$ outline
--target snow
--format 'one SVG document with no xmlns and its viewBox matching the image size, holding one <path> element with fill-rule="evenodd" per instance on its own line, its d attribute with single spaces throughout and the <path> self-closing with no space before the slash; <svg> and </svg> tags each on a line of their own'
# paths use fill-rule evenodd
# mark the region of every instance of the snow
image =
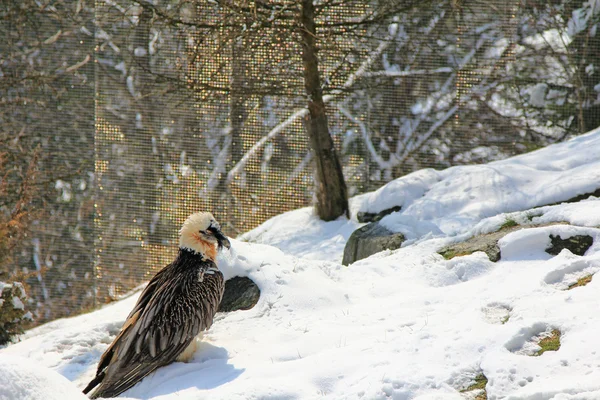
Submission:
<svg viewBox="0 0 600 400">
<path fill-rule="evenodd" d="M 14 282 L 9 284 L 4 282 L 0 282 L 0 297 L 3 295 L 3 289 L 12 290 L 12 296 L 11 301 L 13 309 L 24 310 L 25 307 L 21 299 L 26 297 L 25 290 L 23 286 L 20 282 Z M 0 298 L 0 306 L 4 305 L 4 299 Z M 28 315 L 31 313 L 27 313 Z"/>
<path fill-rule="evenodd" d="M 549 45 L 556 53 L 567 53 L 567 47 L 571 42 L 573 36 L 577 34 L 580 30 L 585 29 L 585 25 L 582 26 L 581 18 L 574 18 L 568 22 L 569 26 L 568 32 L 565 32 L 558 29 L 550 29 L 541 33 L 524 38 L 524 42 L 532 46 L 537 50 L 539 50 Z"/>
<path fill-rule="evenodd" d="M 24 309 L 24 305 L 20 298 L 13 296 L 12 300 L 13 308 L 22 310 Z"/>
<path fill-rule="evenodd" d="M 545 99 L 548 89 L 548 85 L 545 83 L 537 83 L 531 90 L 530 95 L 530 99 L 529 101 L 532 106 L 539 107 L 544 107 L 546 103 Z"/>
<path fill-rule="evenodd" d="M 58 373 L 47 368 L 37 366 L 29 360 L 18 357 L 0 354 L 0 399 L 7 400 L 11 399 L 28 400 L 85 400 L 86 398 L 70 381 Z"/>
<path fill-rule="evenodd" d="M 591 193 L 598 188 L 600 180 L 600 135 L 596 132 L 580 136 L 570 141 L 554 145 L 523 155 L 482 165 L 453 167 L 442 171 L 421 170 L 394 181 L 374 192 L 355 197 L 351 205 L 354 215 L 357 211 L 376 212 L 401 204 L 403 216 L 411 216 L 420 221 L 427 221 L 435 225 L 448 236 L 467 232 L 482 219 L 500 214 L 563 201 L 580 194 Z"/>
<path fill-rule="evenodd" d="M 443 235 L 443 233 L 434 223 L 419 220 L 412 216 L 408 215 L 404 215 L 398 212 L 395 212 L 382 218 L 380 224 L 392 232 L 398 232 L 403 233 L 406 239 L 407 239 L 406 244 L 411 244 L 414 240 Z"/>
<path fill-rule="evenodd" d="M 581 202 L 554 204 L 600 188 L 600 129 L 586 135 L 532 153 L 483 165 L 452 168 L 444 171 L 422 170 L 392 182 L 379 190 L 351 199 L 352 219 L 321 222 L 308 207 L 283 214 L 232 241 L 232 250 L 219 256 L 219 265 L 226 276 L 250 276 L 261 288 L 261 297 L 254 309 L 218 315 L 191 363 L 176 363 L 160 369 L 122 395 L 138 399 L 462 399 L 468 395 L 463 392 L 481 372 L 487 377 L 488 399 L 600 399 L 600 313 L 600 279 L 593 278 L 586 286 L 565 290 L 579 279 L 600 271 L 600 199 L 592 197 Z M 0 350 L 0 399 L 20 399 L 26 391 L 30 399 L 74 398 L 93 376 L 98 359 L 117 333 L 138 295 L 134 295 L 89 314 L 55 321 L 25 332 L 20 342 Z M 410 240 L 399 250 L 381 252 L 346 267 L 340 265 L 343 247 L 352 231 L 362 225 L 355 220 L 357 211 L 377 212 L 398 204 L 403 208 L 380 221 L 390 229 L 405 233 Z M 494 264 L 481 252 L 446 260 L 436 252 L 444 246 L 481 233 L 495 231 L 509 219 L 531 227 L 509 233 L 499 243 L 502 259 Z M 594 243 L 582 257 L 565 250 L 554 257 L 546 253 L 551 234 L 564 238 L 584 234 L 592 236 Z M 537 341 L 555 329 L 561 331 L 561 349 L 534 356 L 538 349 Z M 15 371 L 8 379 L 4 371 Z"/>
</svg>

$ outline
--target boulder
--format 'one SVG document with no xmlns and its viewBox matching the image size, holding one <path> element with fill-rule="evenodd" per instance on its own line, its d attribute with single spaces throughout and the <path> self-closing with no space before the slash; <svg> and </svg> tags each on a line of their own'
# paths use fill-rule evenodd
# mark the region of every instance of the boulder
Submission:
<svg viewBox="0 0 600 400">
<path fill-rule="evenodd" d="M 562 250 L 566 248 L 574 254 L 581 256 L 583 256 L 588 249 L 592 246 L 593 242 L 593 238 L 588 235 L 577 235 L 573 236 L 563 239 L 558 235 L 550 235 L 551 243 L 549 247 L 545 249 L 546 253 L 553 255 L 558 255 Z"/>
<path fill-rule="evenodd" d="M 444 258 L 449 259 L 460 256 L 468 255 L 478 251 L 482 251 L 486 253 L 491 262 L 495 262 L 499 261 L 501 256 L 498 241 L 507 234 L 516 230 L 556 225 L 564 225 L 563 221 L 544 224 L 533 224 L 525 226 L 518 225 L 508 226 L 497 231 L 472 237 L 463 242 L 458 243 L 445 247 L 438 251 Z M 551 245 L 545 250 L 548 254 L 557 255 L 562 250 L 566 248 L 574 254 L 582 256 L 590 248 L 593 243 L 593 238 L 588 235 L 576 235 L 563 239 L 558 235 L 550 235 Z"/>
<path fill-rule="evenodd" d="M 441 249 L 438 253 L 448 260 L 458 256 L 468 255 L 478 251 L 484 251 L 492 263 L 500 260 L 500 250 L 497 242 L 508 233 L 521 227 L 515 227 L 514 230 L 511 226 L 511 228 L 491 233 L 474 236 L 463 242 L 454 244 Z"/>
<path fill-rule="evenodd" d="M 368 257 L 373 254 L 386 250 L 391 250 L 398 249 L 405 240 L 405 236 L 401 233 L 395 233 L 390 231 L 376 222 L 366 225 L 354 231 L 345 246 L 342 264 L 347 266 L 358 260 Z"/>
<path fill-rule="evenodd" d="M 588 193 L 581 194 L 574 197 L 565 201 L 565 202 L 569 203 L 578 202 L 586 199 L 593 196 L 594 197 L 600 197 L 600 188 L 592 192 Z M 557 203 L 555 204 L 559 204 L 561 203 Z"/>
<path fill-rule="evenodd" d="M 218 310 L 220 312 L 227 312 L 239 310 L 247 310 L 253 308 L 257 303 L 260 297 L 260 290 L 256 284 L 248 277 L 233 277 L 225 282 L 225 288 L 222 300 Z"/>
</svg>

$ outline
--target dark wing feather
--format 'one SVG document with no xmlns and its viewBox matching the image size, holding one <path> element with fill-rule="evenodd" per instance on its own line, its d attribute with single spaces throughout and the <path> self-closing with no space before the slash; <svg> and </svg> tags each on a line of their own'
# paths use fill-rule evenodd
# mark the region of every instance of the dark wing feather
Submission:
<svg viewBox="0 0 600 400">
<path fill-rule="evenodd" d="M 108 366 L 113 358 L 115 345 L 121 342 L 122 338 L 127 335 L 131 328 L 137 320 L 141 311 L 143 311 L 150 299 L 154 294 L 157 287 L 161 286 L 166 280 L 165 272 L 172 268 L 173 264 L 169 264 L 155 275 L 150 281 L 141 294 L 133 309 L 128 316 L 121 329 L 121 330 L 115 339 L 100 358 L 97 369 L 96 376 L 82 392 L 86 394 L 101 382 L 105 375 L 105 370 Z"/>
<path fill-rule="evenodd" d="M 132 387 L 143 378 L 159 367 L 172 363 L 200 332 L 209 328 L 220 303 L 224 286 L 223 276 L 211 261 L 203 261 L 197 265 L 187 265 L 182 259 L 158 273 L 144 290 L 118 336 L 101 358 L 96 379 L 102 374 L 102 381 L 91 397 L 113 397 Z M 212 274 L 205 274 L 202 283 L 198 279 L 198 274 L 210 269 Z"/>
</svg>

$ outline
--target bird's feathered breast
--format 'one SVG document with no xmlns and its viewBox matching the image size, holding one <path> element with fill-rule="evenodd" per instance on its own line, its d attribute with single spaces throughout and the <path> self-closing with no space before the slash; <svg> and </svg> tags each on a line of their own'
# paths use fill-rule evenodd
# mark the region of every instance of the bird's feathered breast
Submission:
<svg viewBox="0 0 600 400">
<path fill-rule="evenodd" d="M 131 387 L 141 379 L 157 368 L 175 361 L 178 356 L 200 332 L 210 327 L 221 300 L 224 288 L 224 278 L 214 262 L 186 249 L 180 249 L 176 260 L 155 275 L 143 292 L 116 339 L 102 356 L 98 368 L 97 376 L 103 375 L 102 384 L 93 394 L 108 397 L 116 395 Z M 103 387 L 111 389 L 102 391 Z"/>
</svg>

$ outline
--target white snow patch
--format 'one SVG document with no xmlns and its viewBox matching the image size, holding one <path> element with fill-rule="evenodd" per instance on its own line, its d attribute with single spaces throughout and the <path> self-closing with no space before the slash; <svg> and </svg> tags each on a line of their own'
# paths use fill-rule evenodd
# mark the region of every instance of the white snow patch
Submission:
<svg viewBox="0 0 600 400">
<path fill-rule="evenodd" d="M 381 219 L 380 224 L 386 228 L 393 232 L 402 232 L 407 240 L 403 245 L 407 245 L 411 243 L 416 239 L 422 238 L 424 239 L 443 235 L 443 233 L 434 223 L 427 221 L 421 221 L 410 215 L 404 215 L 398 212 L 391 213 L 393 214 L 388 215 Z"/>
<path fill-rule="evenodd" d="M 24 310 L 24 305 L 20 298 L 15 296 L 13 296 L 12 300 L 13 308 L 16 309 Z"/>
<path fill-rule="evenodd" d="M 591 133 L 523 155 L 483 165 L 454 167 L 442 171 L 422 170 L 395 180 L 376 191 L 355 197 L 351 203 L 353 216 L 359 211 L 376 212 L 400 205 L 402 215 L 430 222 L 449 236 L 466 233 L 483 219 L 501 214 L 564 201 L 581 194 L 594 192 L 600 185 L 600 129 Z"/>
<path fill-rule="evenodd" d="M 498 244 L 500 248 L 502 260 L 547 260 L 553 257 L 544 251 L 551 245 L 550 235 L 559 236 L 562 240 L 578 235 L 590 235 L 594 240 L 594 245 L 587 251 L 591 254 L 597 253 L 600 246 L 600 230 L 591 228 L 580 227 L 568 225 L 555 225 L 543 227 L 526 229 L 519 230 L 508 234 L 499 240 Z"/>
<path fill-rule="evenodd" d="M 346 241 L 354 230 L 362 225 L 357 222 L 348 220 L 342 217 L 338 220 L 324 223 L 315 215 L 312 208 L 303 208 L 276 216 L 258 227 L 240 236 L 241 240 L 257 243 L 265 243 L 279 248 L 288 254 L 311 259 L 331 261 L 340 261 Z"/>
<path fill-rule="evenodd" d="M 529 101 L 532 106 L 539 107 L 544 107 L 545 103 L 546 103 L 545 98 L 548 91 L 548 85 L 545 83 L 539 83 L 533 87 L 530 92 L 530 97 Z"/>
<path fill-rule="evenodd" d="M 48 368 L 37 365 L 29 360 L 10 355 L 0 354 L 0 399 L 7 400 L 81 400 L 88 399 L 71 382 L 60 374 Z"/>
</svg>

